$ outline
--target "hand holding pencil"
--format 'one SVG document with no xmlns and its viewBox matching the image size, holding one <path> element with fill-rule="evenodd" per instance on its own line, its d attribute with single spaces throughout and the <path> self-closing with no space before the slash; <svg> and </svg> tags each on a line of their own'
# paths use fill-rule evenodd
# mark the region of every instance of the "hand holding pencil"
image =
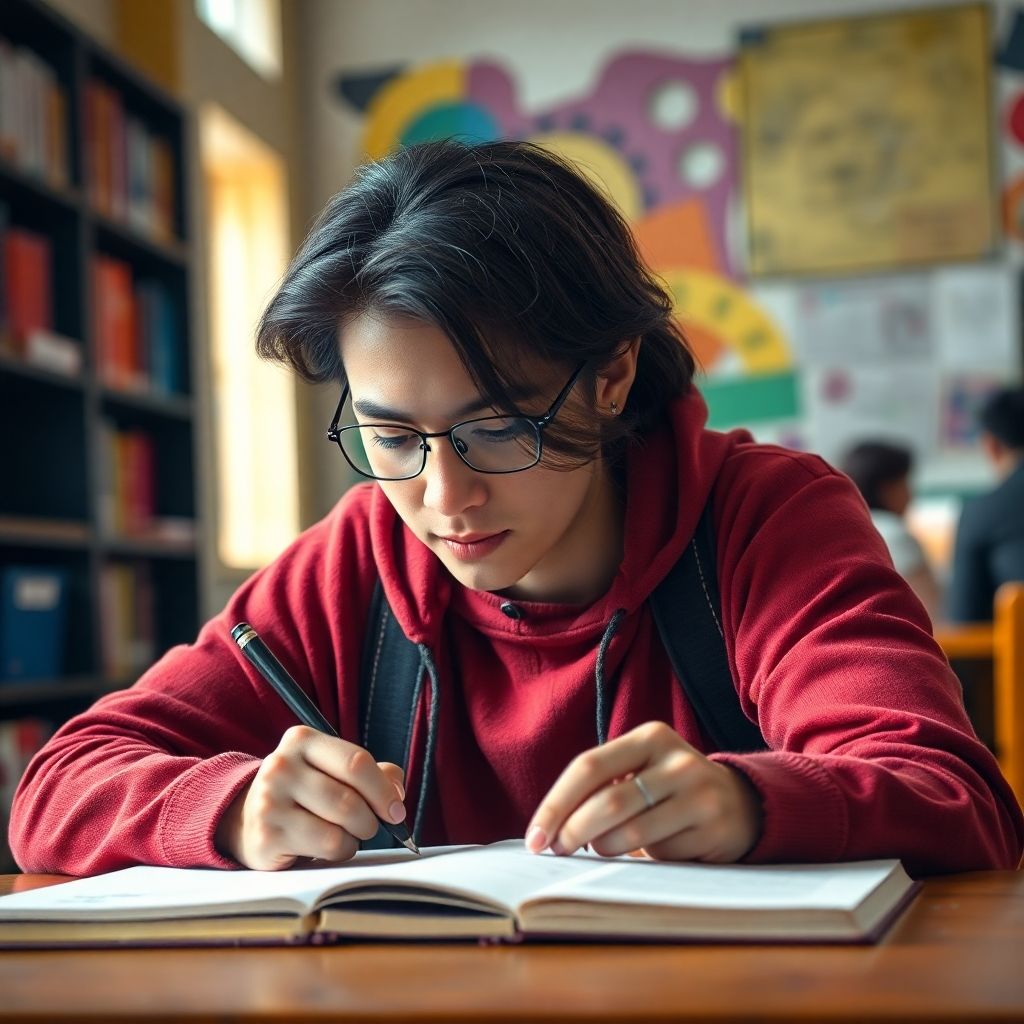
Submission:
<svg viewBox="0 0 1024 1024">
<path fill-rule="evenodd" d="M 232 630 L 233 638 L 245 654 L 303 723 L 287 729 L 275 750 L 265 758 L 251 783 L 238 794 L 221 819 L 214 841 L 220 851 L 252 869 L 269 870 L 286 869 L 303 857 L 342 862 L 355 854 L 360 840 L 373 837 L 380 823 L 404 845 L 418 853 L 403 823 L 405 817 L 403 775 L 399 765 L 375 762 L 368 750 L 340 738 L 248 624 L 241 623 Z"/>
</svg>

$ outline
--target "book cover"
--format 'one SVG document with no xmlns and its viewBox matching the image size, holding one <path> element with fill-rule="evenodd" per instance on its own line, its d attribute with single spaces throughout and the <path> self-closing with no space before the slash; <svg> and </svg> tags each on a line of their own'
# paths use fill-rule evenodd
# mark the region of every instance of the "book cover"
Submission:
<svg viewBox="0 0 1024 1024">
<path fill-rule="evenodd" d="M 17 681 L 31 679 L 52 679 L 62 674 L 63 665 L 68 578 L 68 572 L 59 568 L 24 566 L 9 566 L 0 571 L 0 681 Z"/>
</svg>

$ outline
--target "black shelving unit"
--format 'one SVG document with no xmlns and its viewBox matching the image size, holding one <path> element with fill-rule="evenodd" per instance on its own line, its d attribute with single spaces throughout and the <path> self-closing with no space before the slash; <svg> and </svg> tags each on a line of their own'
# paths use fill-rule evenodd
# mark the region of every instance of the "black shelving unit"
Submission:
<svg viewBox="0 0 1024 1024">
<path fill-rule="evenodd" d="M 102 579 L 106 565 L 144 566 L 155 614 L 154 657 L 173 644 L 193 639 L 198 629 L 201 529 L 196 483 L 196 433 L 189 309 L 192 265 L 187 227 L 187 114 L 180 105 L 39 0 L 4 0 L 0 5 L 0 37 L 47 63 L 66 98 L 64 132 L 68 163 L 67 185 L 56 185 L 0 156 L 0 201 L 8 210 L 8 227 L 21 227 L 45 236 L 52 248 L 53 330 L 81 344 L 82 371 L 70 376 L 32 364 L 10 350 L 0 352 L 0 569 L 12 566 L 59 566 L 69 579 L 66 640 L 61 675 L 43 680 L 0 680 L 0 723 L 31 715 L 59 723 L 103 694 L 134 680 L 104 672 Z M 127 262 L 135 275 L 158 283 L 169 297 L 176 328 L 179 385 L 174 393 L 118 389 L 102 378 L 93 307 L 92 269 L 96 255 Z M 152 234 L 95 207 L 89 184 L 88 91 L 93 80 L 118 93 L 125 112 L 170 146 L 173 186 L 172 236 Z M 153 438 L 156 517 L 175 521 L 178 532 L 121 534 L 103 519 L 104 423 Z"/>
</svg>

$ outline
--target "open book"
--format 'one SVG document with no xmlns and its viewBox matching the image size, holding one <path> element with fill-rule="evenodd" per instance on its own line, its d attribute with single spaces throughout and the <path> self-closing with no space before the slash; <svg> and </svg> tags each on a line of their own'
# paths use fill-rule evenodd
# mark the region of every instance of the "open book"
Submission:
<svg viewBox="0 0 1024 1024">
<path fill-rule="evenodd" d="M 601 938 L 638 940 L 869 941 L 878 936 L 916 887 L 897 861 L 778 866 L 671 864 L 627 857 L 610 859 L 584 854 L 567 857 L 528 853 L 519 840 L 485 846 L 428 848 L 421 859 L 406 851 L 363 852 L 342 866 L 272 872 L 136 867 L 0 898 L 0 946 L 337 941 L 344 938 L 433 939 Z"/>
</svg>

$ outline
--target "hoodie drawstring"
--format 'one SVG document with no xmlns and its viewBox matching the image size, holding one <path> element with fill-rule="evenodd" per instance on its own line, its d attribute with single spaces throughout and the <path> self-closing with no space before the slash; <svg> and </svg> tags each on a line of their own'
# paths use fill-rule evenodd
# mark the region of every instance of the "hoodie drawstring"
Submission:
<svg viewBox="0 0 1024 1024">
<path fill-rule="evenodd" d="M 422 677 L 424 670 L 430 678 L 430 698 L 426 744 L 423 761 L 419 794 L 411 833 L 414 843 L 420 844 L 420 831 L 424 822 L 424 814 L 434 768 L 434 758 L 438 725 L 440 688 L 438 673 L 429 647 L 421 642 L 418 646 L 420 654 L 420 678 L 414 691 L 411 712 L 415 717 L 422 691 Z M 610 702 L 604 668 L 607 651 L 626 614 L 625 609 L 620 608 L 613 613 L 605 629 L 598 647 L 595 669 L 596 703 L 596 729 L 598 746 L 607 742 L 610 711 Z M 409 762 L 410 750 L 406 749 L 405 764 Z M 408 733 L 411 744 L 412 728 Z"/>
<path fill-rule="evenodd" d="M 415 844 L 420 845 L 420 831 L 424 822 L 424 813 L 432 775 L 439 713 L 439 697 L 440 689 L 438 673 L 429 648 L 425 643 L 417 644 L 420 654 L 420 677 L 412 703 L 412 713 L 415 714 L 422 686 L 422 675 L 424 668 L 430 679 L 430 702 L 428 714 L 428 730 L 422 770 L 420 788 L 411 835 Z M 408 766 L 410 751 L 406 750 L 405 764 Z M 411 742 L 412 731 L 410 727 L 409 736 Z"/>
<path fill-rule="evenodd" d="M 610 714 L 610 702 L 607 698 L 604 670 L 604 664 L 606 653 L 612 639 L 626 614 L 625 609 L 620 608 L 614 612 L 605 629 L 598 648 L 595 670 L 596 698 L 596 728 L 598 745 L 603 745 L 607 739 Z"/>
</svg>

